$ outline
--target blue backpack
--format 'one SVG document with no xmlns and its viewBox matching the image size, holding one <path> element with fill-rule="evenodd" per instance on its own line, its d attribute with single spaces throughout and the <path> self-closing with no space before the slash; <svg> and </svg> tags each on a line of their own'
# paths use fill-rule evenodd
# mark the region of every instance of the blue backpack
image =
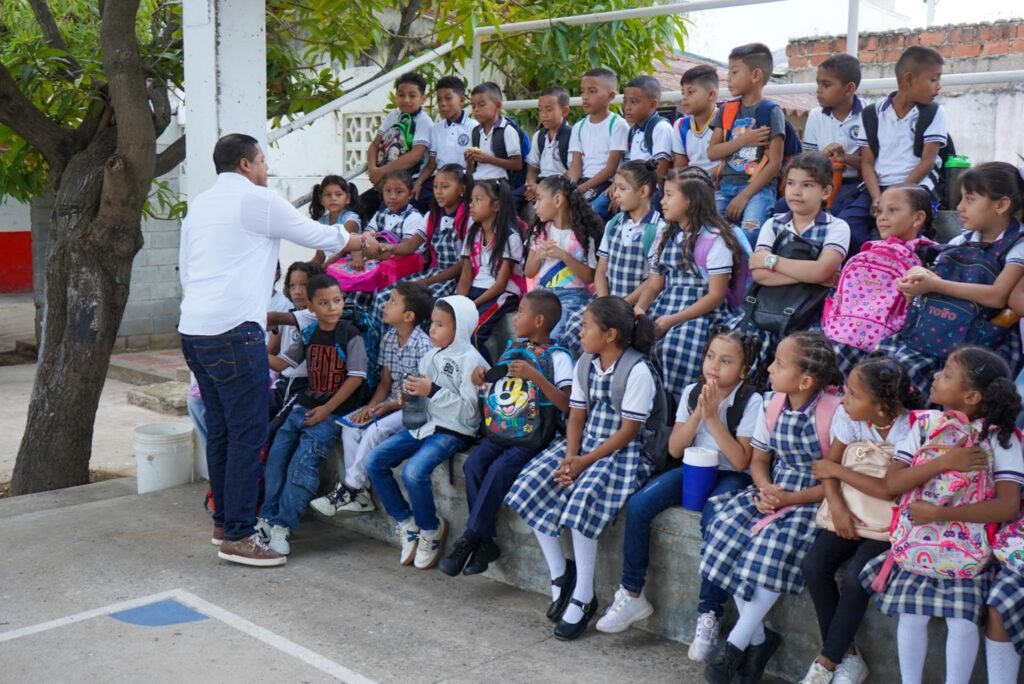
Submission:
<svg viewBox="0 0 1024 684">
<path fill-rule="evenodd" d="M 538 450 L 548 445 L 564 422 L 563 414 L 532 381 L 502 373 L 501 366 L 507 367 L 513 361 L 520 360 L 528 363 L 541 372 L 548 380 L 553 382 L 553 367 L 552 354 L 556 351 L 561 351 L 573 356 L 569 350 L 558 345 L 537 345 L 524 340 L 510 342 L 488 375 L 489 380 L 494 379 L 484 397 L 483 406 L 483 425 L 485 435 L 495 443 L 507 446 L 518 446 Z M 496 372 L 502 377 L 495 378 L 491 374 Z"/>
<path fill-rule="evenodd" d="M 923 295 L 910 315 L 903 333 L 903 340 L 907 345 L 935 358 L 945 358 L 955 347 L 965 344 L 977 345 L 996 350 L 1004 346 L 1009 334 L 1016 334 L 1016 326 L 1009 328 L 990 322 L 1000 311 L 967 300 L 934 293 Z M 961 244 L 929 247 L 940 249 L 930 269 L 943 280 L 971 284 L 991 285 L 995 282 L 1003 268 L 1006 254 L 1024 235 L 1019 223 L 1014 222 L 1007 230 L 1002 238 L 992 243 L 968 242 Z"/>
<path fill-rule="evenodd" d="M 519 171 L 508 171 L 508 179 L 513 190 L 525 185 L 525 162 L 531 150 L 531 139 L 512 118 L 502 116 L 497 124 L 492 130 L 491 150 L 494 156 L 500 159 L 509 159 L 503 131 L 506 125 L 511 126 L 518 134 L 520 139 L 521 157 L 522 162 Z M 474 148 L 479 146 L 483 128 L 479 124 L 471 131 L 471 144 Z M 502 134 L 497 135 L 500 130 Z"/>
</svg>

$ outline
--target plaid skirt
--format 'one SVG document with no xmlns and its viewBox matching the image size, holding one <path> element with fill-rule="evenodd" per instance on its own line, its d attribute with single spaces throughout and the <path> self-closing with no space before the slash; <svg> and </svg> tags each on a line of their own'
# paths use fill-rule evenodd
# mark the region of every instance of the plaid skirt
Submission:
<svg viewBox="0 0 1024 684">
<path fill-rule="evenodd" d="M 780 593 L 797 594 L 805 587 L 801 564 L 815 539 L 819 528 L 816 524 L 817 504 L 807 504 L 791 510 L 767 525 L 755 535 L 751 528 L 764 517 L 754 507 L 754 498 L 758 490 L 756 486 L 751 486 L 738 493 L 727 493 L 708 500 L 715 515 L 707 529 L 700 567 L 701 576 L 739 598 L 751 600 L 757 586 Z"/>
<path fill-rule="evenodd" d="M 999 568 L 995 573 L 995 578 L 988 596 L 987 605 L 994 607 L 1000 613 L 1005 628 L 1009 634 L 1016 651 L 1019 655 L 1024 656 L 1024 603 L 1024 576 L 1005 568 Z"/>
<path fill-rule="evenodd" d="M 580 335 L 585 307 L 571 311 L 565 321 L 561 335 L 561 340 L 553 340 L 572 351 L 575 358 L 579 358 L 583 351 L 580 341 Z"/>
<path fill-rule="evenodd" d="M 844 376 L 848 376 L 855 366 L 863 360 L 869 353 L 857 347 L 839 342 L 832 342 L 836 355 L 838 365 Z"/>
<path fill-rule="evenodd" d="M 879 610 L 888 615 L 899 613 L 945 618 L 960 618 L 981 624 L 991 583 L 990 573 L 984 572 L 976 578 L 963 580 L 929 577 L 909 572 L 894 564 L 884 591 L 874 595 Z M 887 552 L 866 563 L 860 574 L 860 581 L 870 595 L 874 591 L 869 587 L 885 561 Z"/>
<path fill-rule="evenodd" d="M 561 460 L 565 458 L 567 449 L 564 437 L 532 459 L 523 469 L 505 498 L 505 503 L 518 513 L 529 527 L 548 536 L 558 536 L 562 527 L 578 531 L 587 538 L 596 539 L 623 507 L 631 494 L 638 490 L 648 475 L 646 463 L 642 457 L 639 442 L 635 441 L 623 449 L 588 466 L 571 486 L 562 489 L 553 478 Z"/>
<path fill-rule="evenodd" d="M 773 362 L 775 349 L 782 338 L 778 336 L 745 322 L 745 312 L 741 309 L 728 314 L 720 322 L 733 329 L 739 329 L 757 336 L 760 340 L 761 346 L 758 356 L 751 365 L 751 373 L 754 378 L 763 371 L 766 378 L 767 367 Z"/>
</svg>

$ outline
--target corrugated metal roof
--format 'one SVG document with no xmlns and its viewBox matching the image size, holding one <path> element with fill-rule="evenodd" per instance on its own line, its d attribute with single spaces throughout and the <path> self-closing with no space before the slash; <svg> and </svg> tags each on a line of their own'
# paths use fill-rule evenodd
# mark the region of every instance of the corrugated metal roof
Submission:
<svg viewBox="0 0 1024 684">
<path fill-rule="evenodd" d="M 724 98 L 729 96 L 726 84 L 727 68 L 718 62 L 687 53 L 683 53 L 667 60 L 667 66 L 663 66 L 653 74 L 660 83 L 664 91 L 678 91 L 680 84 L 680 78 L 683 73 L 694 66 L 707 65 L 714 67 L 718 71 L 720 83 L 719 97 Z M 805 115 L 818 104 L 815 96 L 807 94 L 788 94 L 786 95 L 772 95 L 771 99 L 779 104 L 787 115 Z"/>
</svg>

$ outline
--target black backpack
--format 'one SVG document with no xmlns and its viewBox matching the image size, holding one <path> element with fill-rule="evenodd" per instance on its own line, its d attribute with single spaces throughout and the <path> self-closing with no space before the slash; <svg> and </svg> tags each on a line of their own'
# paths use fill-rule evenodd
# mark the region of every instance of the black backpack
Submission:
<svg viewBox="0 0 1024 684">
<path fill-rule="evenodd" d="M 509 159 L 503 131 L 506 125 L 510 126 L 519 134 L 521 151 L 520 153 L 522 162 L 519 171 L 508 171 L 508 179 L 513 189 L 519 188 L 525 184 L 525 161 L 531 149 L 531 139 L 513 119 L 506 117 L 501 117 L 491 132 L 491 151 L 496 158 L 503 159 Z M 482 131 L 482 126 L 478 124 L 471 132 L 471 146 L 479 147 Z M 500 135 L 496 134 L 500 131 Z"/>
<path fill-rule="evenodd" d="M 745 410 L 750 398 L 755 392 L 752 384 L 744 382 L 740 387 L 735 395 L 733 404 L 728 408 L 726 416 L 726 426 L 729 433 L 734 436 L 742 420 Z M 687 403 L 691 414 L 696 410 L 699 398 L 705 383 L 700 380 L 689 394 Z"/>
<path fill-rule="evenodd" d="M 556 134 L 558 160 L 568 169 L 570 164 L 569 155 L 569 145 L 571 140 L 572 126 L 564 118 L 562 124 Z M 534 148 L 542 152 L 546 143 L 546 130 L 542 127 L 535 133 L 533 143 Z"/>
<path fill-rule="evenodd" d="M 934 120 L 939 108 L 937 103 L 933 102 L 926 105 L 917 105 L 919 115 L 916 123 L 913 147 L 913 154 L 919 158 L 923 155 L 924 145 L 924 135 L 928 128 Z M 878 137 L 879 119 L 877 105 L 873 103 L 865 107 L 862 111 L 862 123 L 869 148 L 877 159 L 880 147 Z M 942 163 L 941 169 L 933 169 L 930 174 L 935 186 L 934 191 L 941 205 L 946 197 L 945 186 L 945 175 L 942 171 L 949 157 L 956 155 L 955 145 L 951 135 L 947 134 L 946 145 L 939 149 L 939 158 Z"/>
<path fill-rule="evenodd" d="M 783 337 L 794 330 L 806 330 L 812 322 L 820 320 L 825 299 L 829 291 L 829 287 L 804 283 L 774 286 L 766 286 L 754 282 L 744 299 L 744 323 Z M 821 253 L 823 245 L 784 230 L 784 225 L 791 220 L 791 213 L 775 215 L 773 221 L 776 237 L 771 252 L 780 257 L 797 260 L 815 261 Z"/>
</svg>

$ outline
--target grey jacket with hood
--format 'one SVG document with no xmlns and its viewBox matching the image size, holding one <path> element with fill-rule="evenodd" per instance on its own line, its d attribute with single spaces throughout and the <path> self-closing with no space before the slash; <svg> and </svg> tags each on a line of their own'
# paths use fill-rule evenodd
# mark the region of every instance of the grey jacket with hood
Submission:
<svg viewBox="0 0 1024 684">
<path fill-rule="evenodd" d="M 488 364 L 472 344 L 472 335 L 477 326 L 479 318 L 477 308 L 471 300 L 464 296 L 454 295 L 438 300 L 449 303 L 455 314 L 455 338 L 449 346 L 442 348 L 432 348 L 420 361 L 419 372 L 440 388 L 430 398 L 428 406 L 429 418 L 428 422 L 410 433 L 419 440 L 434 434 L 438 427 L 456 432 L 471 438 L 477 434 L 481 418 L 479 406 L 478 389 L 472 382 L 472 374 L 476 367 L 490 368 Z"/>
</svg>

